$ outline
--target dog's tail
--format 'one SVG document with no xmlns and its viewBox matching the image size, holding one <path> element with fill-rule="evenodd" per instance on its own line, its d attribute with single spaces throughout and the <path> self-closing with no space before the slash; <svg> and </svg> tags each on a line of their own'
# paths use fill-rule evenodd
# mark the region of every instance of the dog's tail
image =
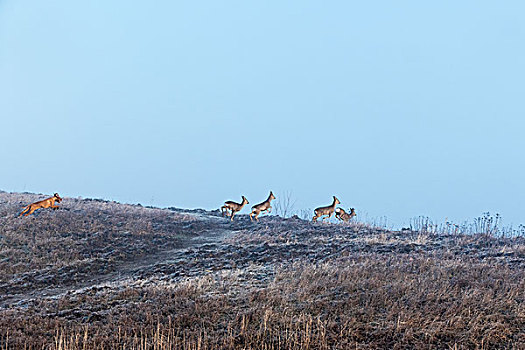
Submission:
<svg viewBox="0 0 525 350">
<path fill-rule="evenodd" d="M 30 206 L 30 205 L 27 206 L 23 208 L 23 209 L 18 216 L 20 217 L 21 216 L 27 211 L 29 210 Z"/>
</svg>

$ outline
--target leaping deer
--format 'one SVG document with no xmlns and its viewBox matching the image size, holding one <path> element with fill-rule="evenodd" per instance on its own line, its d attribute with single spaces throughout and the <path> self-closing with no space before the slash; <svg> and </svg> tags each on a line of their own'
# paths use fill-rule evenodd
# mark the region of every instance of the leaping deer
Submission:
<svg viewBox="0 0 525 350">
<path fill-rule="evenodd" d="M 230 220 L 233 221 L 233 218 L 236 213 L 237 212 L 241 210 L 247 204 L 249 204 L 248 200 L 243 196 L 242 197 L 242 203 L 238 203 L 231 201 L 226 201 L 222 207 L 221 208 L 221 213 L 224 217 L 224 213 L 225 213 L 230 216 Z M 231 214 L 227 212 L 230 210 Z"/>
<path fill-rule="evenodd" d="M 250 220 L 253 221 L 252 216 L 255 215 L 255 218 L 258 222 L 258 216 L 259 216 L 261 212 L 265 211 L 270 214 L 272 208 L 271 205 L 271 201 L 276 198 L 273 194 L 271 190 L 269 196 L 263 203 L 257 204 L 252 207 L 252 211 L 250 214 Z"/>
<path fill-rule="evenodd" d="M 333 214 L 335 212 L 335 208 L 337 204 L 340 204 L 340 202 L 337 198 L 337 197 L 333 196 L 333 201 L 332 205 L 316 208 L 314 211 L 315 214 L 312 220 L 314 222 L 316 222 L 318 218 L 324 215 L 328 215 L 329 219 Z M 326 219 L 326 217 L 323 217 L 322 220 Z"/>
</svg>

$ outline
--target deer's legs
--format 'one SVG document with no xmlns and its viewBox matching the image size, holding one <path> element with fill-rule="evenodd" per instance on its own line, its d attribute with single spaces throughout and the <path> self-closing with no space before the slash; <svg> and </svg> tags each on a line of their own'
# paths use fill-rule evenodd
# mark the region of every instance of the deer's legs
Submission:
<svg viewBox="0 0 525 350">
<path fill-rule="evenodd" d="M 229 208 L 226 206 L 222 206 L 221 209 L 221 213 L 223 217 L 226 212 L 226 215 L 229 215 Z"/>
</svg>

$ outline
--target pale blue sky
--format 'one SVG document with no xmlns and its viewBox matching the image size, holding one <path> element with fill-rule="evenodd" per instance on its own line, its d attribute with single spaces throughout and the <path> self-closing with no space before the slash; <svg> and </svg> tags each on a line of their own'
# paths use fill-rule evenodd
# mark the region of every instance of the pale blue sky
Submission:
<svg viewBox="0 0 525 350">
<path fill-rule="evenodd" d="M 334 193 L 343 204 L 369 216 L 386 216 L 398 226 L 419 215 L 463 221 L 487 211 L 501 213 L 507 223 L 525 223 L 525 139 L 525 3 L 518 1 L 395 1 L 212 1 L 190 2 L 166 1 L 0 1 L 0 54 L 1 158 L 0 190 L 58 193 L 64 196 L 96 197 L 161 206 L 217 208 L 227 199 L 238 200 L 243 193 L 253 204 L 265 199 L 270 189 L 277 195 L 292 190 L 297 209 L 329 204 Z M 34 171 L 44 172 L 39 178 L 29 174 Z"/>
</svg>

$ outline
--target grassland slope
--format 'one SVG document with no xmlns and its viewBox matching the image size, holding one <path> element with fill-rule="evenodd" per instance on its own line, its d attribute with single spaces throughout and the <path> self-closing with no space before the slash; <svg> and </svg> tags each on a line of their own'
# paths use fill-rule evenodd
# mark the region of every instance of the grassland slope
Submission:
<svg viewBox="0 0 525 350">
<path fill-rule="evenodd" d="M 486 235 L 440 235 L 417 232 L 394 232 L 359 224 L 312 223 L 298 218 L 263 217 L 259 223 L 252 223 L 246 215 L 239 215 L 232 224 L 215 211 L 149 208 L 100 200 L 65 198 L 59 211 L 43 210 L 31 217 L 17 218 L 16 213 L 26 204 L 43 197 L 35 194 L 0 193 L 0 348 L 96 349 L 103 348 L 138 349 L 303 349 L 451 348 L 525 348 L 525 238 L 499 238 Z"/>
</svg>

